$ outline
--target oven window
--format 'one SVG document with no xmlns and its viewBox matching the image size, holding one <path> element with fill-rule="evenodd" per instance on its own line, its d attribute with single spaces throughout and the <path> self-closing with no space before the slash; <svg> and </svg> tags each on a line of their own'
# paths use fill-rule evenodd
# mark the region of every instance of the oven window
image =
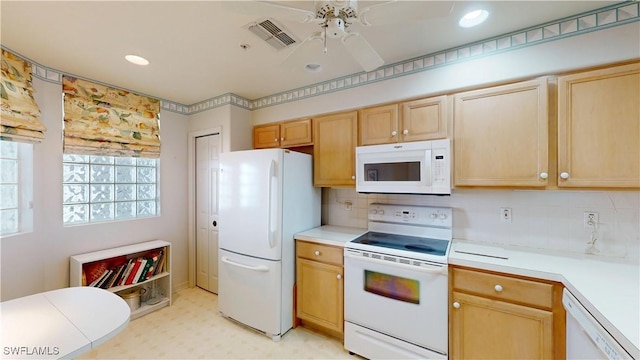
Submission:
<svg viewBox="0 0 640 360">
<path fill-rule="evenodd" d="M 420 293 L 420 283 L 416 280 L 400 277 L 372 271 L 366 270 L 364 272 L 364 285 L 365 291 L 393 299 L 416 304 L 420 303 L 419 295 Z"/>
<path fill-rule="evenodd" d="M 365 177 L 365 181 L 375 182 L 386 181 L 420 181 L 420 161 L 415 161 L 411 162 L 402 162 L 376 163 L 364 164 Z"/>
</svg>

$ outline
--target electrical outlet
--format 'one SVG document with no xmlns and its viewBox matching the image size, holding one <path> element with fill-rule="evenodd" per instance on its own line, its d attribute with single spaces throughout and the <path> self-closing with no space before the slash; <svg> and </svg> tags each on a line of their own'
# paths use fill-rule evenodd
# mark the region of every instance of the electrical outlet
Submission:
<svg viewBox="0 0 640 360">
<path fill-rule="evenodd" d="M 507 207 L 503 207 L 505 208 L 500 208 L 500 211 L 501 221 L 505 223 L 511 223 L 512 221 L 512 209 Z"/>
<path fill-rule="evenodd" d="M 345 201 L 344 204 L 344 209 L 347 211 L 351 211 L 352 209 L 352 202 L 350 201 Z"/>
<path fill-rule="evenodd" d="M 597 225 L 599 219 L 598 212 L 590 211 L 585 211 L 584 214 L 583 219 L 584 227 L 587 228 L 591 228 Z"/>
</svg>

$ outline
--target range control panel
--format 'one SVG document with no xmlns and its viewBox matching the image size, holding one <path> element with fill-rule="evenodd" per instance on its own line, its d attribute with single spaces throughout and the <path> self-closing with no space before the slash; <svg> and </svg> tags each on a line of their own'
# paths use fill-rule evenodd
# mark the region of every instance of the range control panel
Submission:
<svg viewBox="0 0 640 360">
<path fill-rule="evenodd" d="M 423 226 L 432 226 L 450 228 L 452 227 L 452 209 L 447 207 L 415 206 L 417 205 L 398 205 L 374 203 L 369 205 L 369 212 L 368 216 L 369 222 L 376 222 L 399 223 Z"/>
</svg>

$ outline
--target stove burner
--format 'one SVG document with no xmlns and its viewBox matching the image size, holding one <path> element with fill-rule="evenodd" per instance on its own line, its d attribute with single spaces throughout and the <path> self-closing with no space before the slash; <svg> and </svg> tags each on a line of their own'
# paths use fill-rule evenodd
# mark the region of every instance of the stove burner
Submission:
<svg viewBox="0 0 640 360">
<path fill-rule="evenodd" d="M 411 236 L 372 232 L 368 232 L 356 239 L 352 240 L 352 243 L 375 247 L 379 247 L 431 255 L 440 256 L 445 256 L 449 241 L 445 240 L 426 238 Z"/>
<path fill-rule="evenodd" d="M 425 252 L 437 252 L 437 249 L 427 245 L 417 244 L 408 244 L 404 246 L 407 250 Z"/>
</svg>

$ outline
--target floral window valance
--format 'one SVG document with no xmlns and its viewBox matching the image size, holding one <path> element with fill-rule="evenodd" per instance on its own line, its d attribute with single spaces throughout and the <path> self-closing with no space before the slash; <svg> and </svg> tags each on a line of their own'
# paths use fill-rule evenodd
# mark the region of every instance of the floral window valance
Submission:
<svg viewBox="0 0 640 360">
<path fill-rule="evenodd" d="M 40 120 L 40 110 L 33 96 L 34 91 L 31 84 L 32 76 L 31 64 L 8 51 L 1 49 L 1 58 L 0 93 L 1 102 L 0 123 L 0 139 L 23 142 L 38 143 L 44 139 L 45 126 Z"/>
<path fill-rule="evenodd" d="M 132 93 L 125 90 L 113 88 L 68 76 L 63 76 L 64 108 L 64 153 L 73 154 L 84 154 L 108 156 L 159 158 L 160 154 L 159 118 L 160 100 Z"/>
</svg>

